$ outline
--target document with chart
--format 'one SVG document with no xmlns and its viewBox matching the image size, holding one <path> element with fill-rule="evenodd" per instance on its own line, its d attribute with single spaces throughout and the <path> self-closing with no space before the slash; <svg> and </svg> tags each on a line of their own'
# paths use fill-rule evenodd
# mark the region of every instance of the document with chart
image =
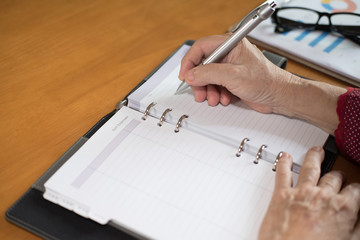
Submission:
<svg viewBox="0 0 360 240">
<path fill-rule="evenodd" d="M 270 18 L 261 24 L 249 34 L 249 39 L 253 42 L 260 46 L 273 51 L 311 67 L 329 74 L 339 79 L 360 87 L 360 45 L 348 39 L 339 33 L 319 30 L 299 29 L 294 29 L 281 33 L 275 33 L 275 25 Z M 344 0 L 340 1 L 330 0 L 292 0 L 290 1 L 277 1 L 278 8 L 285 7 L 299 7 L 316 10 L 316 11 L 336 14 L 340 12 L 360 14 L 360 0 Z M 331 23 L 329 23 L 329 19 L 326 15 L 320 18 L 318 23 L 326 25 L 329 24 L 335 25 L 338 21 L 342 25 L 349 25 L 358 29 L 360 28 L 360 16 L 349 15 L 349 16 L 342 15 L 341 18 L 338 14 L 337 17 L 331 17 Z M 311 14 L 307 14 L 306 11 L 298 11 L 292 15 L 297 22 L 309 21 Z M 316 24 L 317 18 L 313 20 Z M 357 37 L 359 41 L 359 33 Z"/>
</svg>

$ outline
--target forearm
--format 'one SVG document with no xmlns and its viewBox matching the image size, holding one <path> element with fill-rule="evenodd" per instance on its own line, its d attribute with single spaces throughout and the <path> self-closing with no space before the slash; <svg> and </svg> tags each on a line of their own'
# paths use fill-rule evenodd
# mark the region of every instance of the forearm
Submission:
<svg viewBox="0 0 360 240">
<path fill-rule="evenodd" d="M 346 92 L 346 89 L 338 87 L 321 82 L 314 81 L 303 79 L 295 75 L 282 73 L 283 77 L 291 79 L 287 81 L 282 81 L 283 87 L 282 85 L 283 93 L 278 100 L 278 104 L 273 110 L 274 112 L 286 115 L 291 117 L 295 117 L 303 119 L 321 128 L 330 134 L 333 134 L 339 123 L 339 120 L 336 111 L 338 98 L 342 94 Z"/>
</svg>

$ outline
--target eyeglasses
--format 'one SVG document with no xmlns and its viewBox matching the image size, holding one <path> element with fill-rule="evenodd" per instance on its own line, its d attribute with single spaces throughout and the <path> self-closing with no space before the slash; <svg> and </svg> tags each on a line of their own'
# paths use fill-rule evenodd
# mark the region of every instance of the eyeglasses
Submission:
<svg viewBox="0 0 360 240">
<path fill-rule="evenodd" d="M 284 7 L 282 8 L 277 8 L 272 16 L 272 21 L 276 24 L 275 31 L 281 33 L 289 31 L 293 29 L 300 29 L 317 30 L 330 31 L 338 33 L 347 38 L 359 44 L 360 44 L 360 14 L 355 13 L 341 12 L 333 13 L 321 12 L 306 8 L 300 7 Z M 323 15 L 328 19 L 328 22 L 324 21 Z"/>
</svg>

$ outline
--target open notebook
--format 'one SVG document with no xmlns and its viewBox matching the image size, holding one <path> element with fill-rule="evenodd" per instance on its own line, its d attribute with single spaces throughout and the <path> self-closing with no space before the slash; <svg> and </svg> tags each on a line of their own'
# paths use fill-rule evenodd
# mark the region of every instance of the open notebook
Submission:
<svg viewBox="0 0 360 240">
<path fill-rule="evenodd" d="M 305 153 L 312 145 L 324 145 L 328 136 L 325 132 L 301 120 L 287 118 L 279 115 L 258 113 L 248 108 L 238 99 L 233 99 L 230 106 L 209 107 L 206 102 L 196 104 L 190 90 L 180 95 L 174 95 L 180 82 L 177 78 L 181 60 L 190 46 L 185 44 L 138 88 L 127 97 L 126 101 L 114 115 L 45 183 L 45 198 L 78 214 L 101 224 L 111 223 L 140 238 L 161 239 L 255 239 L 272 194 L 275 174 L 272 170 L 278 153 L 284 151 L 291 153 L 294 158 L 293 178 L 295 182 Z M 244 138 L 250 139 L 243 144 L 239 155 L 239 147 Z"/>
</svg>

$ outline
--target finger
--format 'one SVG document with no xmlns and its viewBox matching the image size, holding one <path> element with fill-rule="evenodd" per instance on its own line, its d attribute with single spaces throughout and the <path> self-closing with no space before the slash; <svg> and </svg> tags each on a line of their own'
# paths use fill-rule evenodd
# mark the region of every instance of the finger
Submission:
<svg viewBox="0 0 360 240">
<path fill-rule="evenodd" d="M 300 173 L 298 178 L 297 187 L 302 187 L 300 186 L 307 185 L 316 186 L 319 180 L 321 169 L 321 163 L 324 157 L 324 152 L 322 148 L 320 147 L 312 147 L 306 154 L 304 162 L 300 170 Z"/>
<path fill-rule="evenodd" d="M 345 178 L 344 174 L 342 172 L 338 171 L 332 171 L 326 174 L 322 177 L 320 179 L 318 186 L 322 188 L 327 188 L 333 192 L 338 193 L 340 190 L 344 182 Z"/>
<path fill-rule="evenodd" d="M 292 174 L 291 170 L 292 166 L 292 159 L 291 155 L 287 153 L 283 153 L 276 166 L 276 172 L 275 187 L 274 191 L 277 191 L 291 187 L 292 183 Z"/>
<path fill-rule="evenodd" d="M 220 101 L 220 93 L 217 87 L 218 86 L 212 85 L 207 85 L 207 95 L 208 105 L 212 106 L 216 106 Z"/>
<path fill-rule="evenodd" d="M 202 102 L 206 100 L 207 98 L 207 87 L 205 86 L 195 87 L 197 86 L 191 86 L 192 90 L 193 90 L 194 96 L 195 101 L 200 102 Z"/>
<path fill-rule="evenodd" d="M 235 65 L 226 63 L 213 63 L 209 64 L 198 66 L 190 70 L 186 73 L 185 78 L 186 82 L 191 86 L 204 86 L 212 84 L 214 85 L 218 85 L 222 86 L 226 88 L 226 85 L 231 84 L 238 76 L 235 75 L 234 72 Z"/>
<path fill-rule="evenodd" d="M 344 187 L 340 193 L 340 195 L 344 197 L 347 201 L 346 203 L 347 203 L 348 208 L 354 210 L 356 214 L 357 214 L 360 207 L 360 184 L 358 183 L 353 183 L 349 185 L 348 184 L 345 188 Z"/>
<path fill-rule="evenodd" d="M 230 103 L 232 94 L 224 87 L 219 86 L 218 88 L 220 92 L 220 103 L 225 106 L 229 105 Z"/>
<path fill-rule="evenodd" d="M 215 106 L 219 103 L 220 103 L 225 106 L 229 104 L 231 100 L 231 94 L 226 88 L 214 85 L 206 85 L 208 86 L 200 87 L 192 87 L 194 94 L 195 101 L 200 102 L 204 102 L 202 101 L 208 100 L 208 104 L 211 106 Z"/>
<path fill-rule="evenodd" d="M 202 62 L 204 58 L 208 56 L 223 42 L 226 37 L 224 36 L 210 36 L 208 37 L 202 38 L 196 41 L 193 45 L 188 51 L 183 58 L 181 62 L 181 65 L 179 75 L 179 79 L 183 80 L 185 79 L 185 75 L 187 71 L 197 66 Z"/>
</svg>

